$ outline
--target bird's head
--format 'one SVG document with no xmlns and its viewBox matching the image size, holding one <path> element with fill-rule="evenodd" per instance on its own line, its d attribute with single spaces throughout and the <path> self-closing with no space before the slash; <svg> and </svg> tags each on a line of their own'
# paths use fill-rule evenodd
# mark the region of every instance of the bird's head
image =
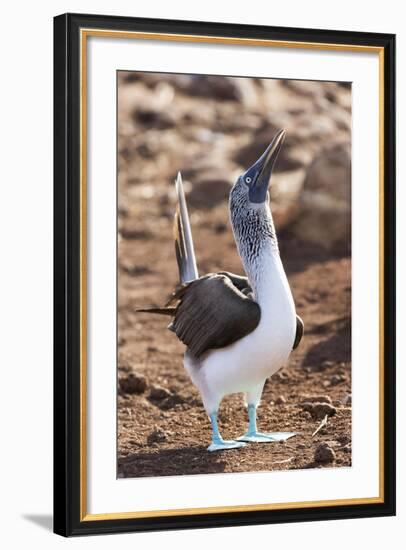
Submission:
<svg viewBox="0 0 406 550">
<path fill-rule="evenodd" d="M 281 129 L 275 136 L 270 144 L 265 151 L 255 163 L 239 177 L 232 191 L 231 198 L 233 200 L 233 194 L 238 195 L 239 199 L 243 201 L 246 207 L 251 207 L 256 208 L 268 201 L 268 189 L 272 171 L 285 137 L 286 131 Z"/>
<path fill-rule="evenodd" d="M 262 155 L 249 169 L 238 178 L 230 193 L 230 215 L 233 231 L 239 252 L 247 271 L 250 265 L 255 262 L 262 249 L 270 244 L 272 250 L 278 251 L 277 239 L 270 209 L 268 188 L 271 177 L 271 173 L 285 137 L 285 130 L 280 130 Z"/>
</svg>

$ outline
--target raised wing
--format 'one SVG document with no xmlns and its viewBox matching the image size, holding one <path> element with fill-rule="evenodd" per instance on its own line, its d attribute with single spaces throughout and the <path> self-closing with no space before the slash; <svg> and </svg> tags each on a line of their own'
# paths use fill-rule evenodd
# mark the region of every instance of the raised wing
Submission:
<svg viewBox="0 0 406 550">
<path fill-rule="evenodd" d="M 180 172 L 179 171 L 175 184 L 178 201 L 174 219 L 174 224 L 173 228 L 175 243 L 175 250 L 179 273 L 181 283 L 198 279 L 198 272 L 196 262 L 190 222 L 186 203 L 182 180 Z"/>
<path fill-rule="evenodd" d="M 171 328 L 196 358 L 200 356 L 209 349 L 221 348 L 227 346 L 249 334 L 258 326 L 261 315 L 260 306 L 236 287 L 228 276 L 224 274 L 210 274 L 181 286 L 173 295 L 167 306 L 170 306 L 178 302 Z"/>
</svg>

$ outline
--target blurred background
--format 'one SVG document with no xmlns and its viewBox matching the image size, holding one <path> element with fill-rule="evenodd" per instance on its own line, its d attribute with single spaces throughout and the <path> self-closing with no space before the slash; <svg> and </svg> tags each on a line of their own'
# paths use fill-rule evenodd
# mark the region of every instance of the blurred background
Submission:
<svg viewBox="0 0 406 550">
<path fill-rule="evenodd" d="M 350 465 L 351 461 L 351 240 L 351 86 L 345 83 L 128 72 L 118 72 L 118 476 L 170 475 Z M 305 321 L 305 339 L 286 367 L 267 384 L 259 417 L 265 429 L 299 431 L 300 435 L 285 444 L 248 446 L 237 453 L 207 454 L 205 449 L 210 439 L 210 429 L 198 394 L 182 368 L 183 345 L 166 328 L 169 319 L 135 313 L 135 307 L 164 304 L 178 280 L 172 233 L 173 214 L 176 202 L 173 181 L 179 169 L 183 175 L 200 274 L 224 269 L 242 273 L 228 218 L 228 194 L 237 177 L 262 154 L 280 127 L 288 131 L 272 177 L 270 190 L 271 202 L 282 257 L 294 295 L 297 311 Z M 220 417 L 227 437 L 235 437 L 244 431 L 246 419 L 241 399 L 232 397 L 225 399 Z M 315 436 L 311 436 L 326 415 L 329 422 Z"/>
</svg>

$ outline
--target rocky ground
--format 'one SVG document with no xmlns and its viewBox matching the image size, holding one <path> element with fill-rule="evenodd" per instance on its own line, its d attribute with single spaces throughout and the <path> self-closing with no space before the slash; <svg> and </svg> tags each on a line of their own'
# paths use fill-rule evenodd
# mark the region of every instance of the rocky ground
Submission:
<svg viewBox="0 0 406 550">
<path fill-rule="evenodd" d="M 118 476 L 129 477 L 343 466 L 351 466 L 351 358 L 350 159 L 351 94 L 348 85 L 331 83 L 119 73 L 118 184 Z M 225 269 L 242 274 L 228 219 L 227 196 L 235 177 L 264 151 L 277 128 L 287 128 L 287 139 L 272 180 L 271 199 L 282 257 L 295 299 L 297 310 L 305 323 L 305 337 L 287 365 L 267 382 L 258 414 L 259 428 L 268 431 L 295 431 L 298 435 L 285 443 L 251 444 L 242 449 L 210 454 L 205 451 L 210 441 L 210 427 L 199 396 L 182 367 L 183 346 L 167 328 L 167 318 L 135 313 L 135 307 L 163 304 L 178 281 L 172 236 L 172 221 L 175 202 L 173 179 L 178 170 L 183 171 L 200 273 Z M 245 432 L 247 418 L 241 395 L 224 399 L 218 421 L 224 437 L 233 438 Z"/>
</svg>

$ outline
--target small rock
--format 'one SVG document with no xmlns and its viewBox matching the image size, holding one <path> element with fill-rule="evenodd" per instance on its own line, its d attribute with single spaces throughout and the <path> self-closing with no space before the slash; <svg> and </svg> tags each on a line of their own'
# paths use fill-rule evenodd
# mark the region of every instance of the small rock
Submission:
<svg viewBox="0 0 406 550">
<path fill-rule="evenodd" d="M 185 399 L 178 394 L 170 394 L 168 397 L 160 401 L 158 406 L 162 410 L 167 410 L 177 408 L 175 409 L 183 408 L 187 405 Z"/>
<path fill-rule="evenodd" d="M 146 391 L 147 385 L 147 378 L 137 373 L 131 373 L 127 376 L 119 379 L 119 384 L 120 388 L 124 393 L 133 394 L 140 394 Z"/>
<path fill-rule="evenodd" d="M 134 112 L 133 117 L 134 121 L 138 124 L 147 128 L 153 128 L 161 130 L 172 128 L 176 125 L 175 117 L 168 112 L 163 110 L 157 109 L 151 106 L 149 107 L 140 107 Z"/>
<path fill-rule="evenodd" d="M 283 382 L 288 382 L 290 377 L 288 373 L 284 371 L 279 371 L 272 375 L 272 381 Z"/>
<path fill-rule="evenodd" d="M 321 323 L 315 323 L 311 325 L 308 329 L 309 334 L 310 332 L 314 334 L 324 334 L 330 331 L 330 327 L 329 327 L 328 323 L 323 322 Z M 319 368 L 323 366 L 323 365 L 326 361 L 323 361 L 319 367 Z M 332 364 L 331 360 L 326 362 Z"/>
<path fill-rule="evenodd" d="M 148 444 L 161 443 L 167 441 L 168 437 L 167 433 L 160 427 L 156 427 L 148 436 L 147 441 Z"/>
<path fill-rule="evenodd" d="M 123 224 L 119 229 L 119 232 L 122 238 L 128 240 L 150 239 L 152 236 L 151 232 L 147 231 L 148 230 L 141 229 L 135 224 L 129 221 Z"/>
<path fill-rule="evenodd" d="M 351 440 L 351 438 L 347 435 L 344 434 L 337 437 L 337 441 L 342 445 L 344 446 L 348 444 Z"/>
<path fill-rule="evenodd" d="M 319 444 L 315 451 L 314 458 L 315 462 L 321 463 L 325 463 L 323 464 L 334 462 L 336 457 L 334 450 L 326 443 L 324 443 L 326 442 Z"/>
<path fill-rule="evenodd" d="M 337 411 L 335 407 L 328 403 L 313 403 L 305 402 L 300 405 L 304 410 L 309 412 L 313 418 L 319 420 L 323 419 L 326 415 L 331 416 L 335 415 Z"/>
<path fill-rule="evenodd" d="M 352 396 L 353 395 L 349 394 L 342 400 L 343 404 L 347 406 L 351 406 L 352 404 Z"/>
<path fill-rule="evenodd" d="M 276 397 L 275 404 L 278 405 L 282 405 L 286 403 L 286 399 L 283 395 Z"/>
<path fill-rule="evenodd" d="M 312 411 L 310 411 L 313 417 L 320 420 L 324 418 L 325 416 L 326 415 L 331 416 L 335 415 L 337 411 L 335 407 L 327 403 L 316 403 L 313 407 Z"/>
<path fill-rule="evenodd" d="M 123 260 L 124 261 L 120 261 L 120 268 L 126 273 L 131 276 L 142 275 L 146 274 L 151 273 L 151 269 L 147 266 L 143 265 L 138 265 L 132 262 Z"/>
<path fill-rule="evenodd" d="M 332 362 L 328 361 L 322 361 L 324 362 L 314 364 L 311 360 L 307 359 L 306 363 L 308 363 L 311 371 L 319 372 L 323 372 L 330 368 L 332 366 Z M 310 303 L 317 303 L 317 298 L 313 301 L 312 297 L 311 299 L 307 298 L 307 302 Z M 321 334 L 324 333 L 318 330 L 316 331 L 311 331 L 317 334 Z"/>
<path fill-rule="evenodd" d="M 118 369 L 123 372 L 130 373 L 132 370 L 132 361 L 125 356 L 119 355 L 118 362 Z"/>
<path fill-rule="evenodd" d="M 149 396 L 151 400 L 156 401 L 161 401 L 171 396 L 171 395 L 170 391 L 163 387 L 159 386 L 153 386 L 151 389 L 150 394 Z"/>
<path fill-rule="evenodd" d="M 346 453 L 350 453 L 352 452 L 352 448 L 350 444 L 348 444 L 346 445 L 339 450 L 341 450 Z"/>
<path fill-rule="evenodd" d="M 334 374 L 330 379 L 330 384 L 333 386 L 337 385 L 345 381 L 347 379 L 343 376 L 338 374 Z"/>
<path fill-rule="evenodd" d="M 189 81 L 188 86 L 185 86 L 184 91 L 188 94 L 200 97 L 213 97 L 221 101 L 239 101 L 241 98 L 241 93 L 236 79 L 224 76 L 197 75 L 193 75 L 192 79 Z"/>
<path fill-rule="evenodd" d="M 219 234 L 223 233 L 227 230 L 227 226 L 226 224 L 222 222 L 217 222 L 219 223 L 215 224 L 214 229 L 215 233 Z"/>
</svg>

